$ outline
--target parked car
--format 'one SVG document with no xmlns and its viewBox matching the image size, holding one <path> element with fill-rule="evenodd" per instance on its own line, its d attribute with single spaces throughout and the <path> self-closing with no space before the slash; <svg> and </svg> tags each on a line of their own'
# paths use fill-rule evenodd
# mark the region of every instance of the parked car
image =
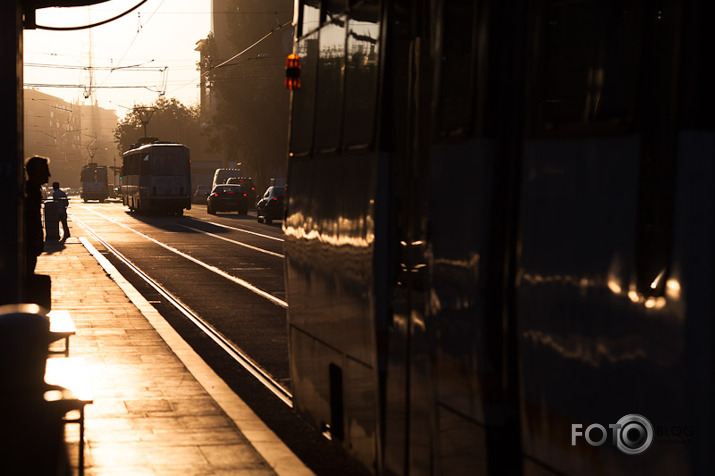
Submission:
<svg viewBox="0 0 715 476">
<path fill-rule="evenodd" d="M 257 218 L 257 222 L 263 222 L 270 225 L 274 219 L 283 219 L 284 209 L 284 203 L 286 191 L 286 187 L 274 186 L 270 186 L 266 191 L 263 196 L 258 202 L 256 206 Z"/>
<path fill-rule="evenodd" d="M 198 185 L 195 190 L 192 196 L 192 203 L 205 203 L 211 191 L 211 187 L 207 185 Z"/>
<path fill-rule="evenodd" d="M 248 211 L 248 204 L 246 194 L 242 185 L 225 184 L 218 185 L 212 190 L 207 199 L 207 212 L 210 214 L 216 214 L 217 211 L 237 211 L 238 214 L 245 215 Z"/>
<path fill-rule="evenodd" d="M 248 203 L 252 206 L 256 203 L 256 193 L 255 188 L 252 177 L 231 177 L 225 182 L 228 184 L 239 184 L 244 186 L 244 191 L 246 192 L 247 196 Z"/>
</svg>

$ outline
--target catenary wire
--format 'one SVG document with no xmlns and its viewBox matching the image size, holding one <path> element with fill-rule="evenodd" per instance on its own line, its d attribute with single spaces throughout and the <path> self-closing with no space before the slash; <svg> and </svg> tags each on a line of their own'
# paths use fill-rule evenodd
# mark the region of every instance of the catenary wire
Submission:
<svg viewBox="0 0 715 476">
<path fill-rule="evenodd" d="M 111 18 L 102 21 L 87 25 L 76 26 L 72 27 L 55 27 L 43 25 L 35 25 L 35 28 L 44 30 L 57 31 L 74 31 L 92 28 L 103 25 L 123 17 L 135 10 L 148 1 L 149 0 L 140 0 L 140 2 L 133 7 Z"/>
</svg>

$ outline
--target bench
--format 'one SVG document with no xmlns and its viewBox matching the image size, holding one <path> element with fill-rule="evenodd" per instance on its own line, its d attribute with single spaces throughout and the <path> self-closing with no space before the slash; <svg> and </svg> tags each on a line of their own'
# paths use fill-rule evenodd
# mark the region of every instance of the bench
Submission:
<svg viewBox="0 0 715 476">
<path fill-rule="evenodd" d="M 64 350 L 57 351 L 55 350 L 50 350 L 50 353 L 59 353 L 68 356 L 69 354 L 69 337 L 76 334 L 76 328 L 68 310 L 52 310 L 47 315 L 50 322 L 50 326 L 49 330 L 50 334 L 50 343 L 61 339 L 65 339 L 65 345 Z"/>
<path fill-rule="evenodd" d="M 84 409 L 87 404 L 93 403 L 93 397 L 87 376 L 84 359 L 75 357 L 68 358 L 50 358 L 46 360 L 45 381 L 48 385 L 48 389 L 45 393 L 44 397 L 47 402 L 58 406 L 65 415 L 63 422 L 68 423 L 77 423 L 79 427 L 79 455 L 78 466 L 80 475 L 84 475 Z M 77 412 L 77 417 L 72 416 L 73 412 Z"/>
<path fill-rule="evenodd" d="M 66 422 L 80 423 L 81 442 L 80 446 L 81 472 L 83 472 L 84 406 L 92 401 L 92 396 L 80 382 L 86 378 L 82 363 L 71 358 L 48 359 L 49 353 L 48 345 L 53 337 L 66 338 L 74 332 L 65 325 L 54 336 L 50 336 L 50 321 L 45 310 L 36 304 L 10 304 L 0 306 L 0 362 L 0 403 L 5 411 L 0 429 L 0 455 L 4 473 L 47 474 L 54 471 L 66 458 L 64 442 L 60 444 Z M 68 418 L 78 412 L 79 418 Z"/>
</svg>

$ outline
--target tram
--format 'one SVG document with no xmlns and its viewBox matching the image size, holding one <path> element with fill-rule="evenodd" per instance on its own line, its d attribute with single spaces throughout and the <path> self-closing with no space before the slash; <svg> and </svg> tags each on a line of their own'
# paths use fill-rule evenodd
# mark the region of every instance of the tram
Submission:
<svg viewBox="0 0 715 476">
<path fill-rule="evenodd" d="M 284 223 L 291 379 L 295 411 L 375 474 L 711 474 L 714 468 L 713 441 L 715 254 L 715 73 L 708 52 L 714 42 L 715 3 L 704 0 L 445 1 L 380 0 L 334 1 L 297 0 L 296 31 L 290 74 L 291 96 L 287 209 Z"/>
<path fill-rule="evenodd" d="M 108 198 L 109 194 L 108 175 L 108 170 L 107 166 L 101 166 L 94 162 L 90 162 L 82 167 L 80 174 L 81 190 L 80 196 L 83 201 L 94 200 L 101 202 Z"/>
<path fill-rule="evenodd" d="M 159 142 L 153 142 L 148 144 L 140 145 L 124 153 L 122 166 L 121 185 L 122 203 L 132 211 L 165 213 L 179 215 L 183 215 L 183 210 L 191 208 L 190 150 L 183 144 Z"/>
</svg>

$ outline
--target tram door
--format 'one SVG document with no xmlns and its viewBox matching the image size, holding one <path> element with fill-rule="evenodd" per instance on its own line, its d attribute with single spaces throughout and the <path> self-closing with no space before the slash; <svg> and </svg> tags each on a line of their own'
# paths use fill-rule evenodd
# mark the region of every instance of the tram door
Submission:
<svg viewBox="0 0 715 476">
<path fill-rule="evenodd" d="M 387 34 L 388 50 L 386 54 L 382 135 L 383 147 L 391 150 L 392 165 L 391 169 L 390 194 L 392 201 L 394 234 L 391 238 L 391 312 L 387 325 L 386 377 L 384 381 L 384 441 L 383 466 L 386 474 L 417 474 L 428 471 L 430 464 L 429 391 L 425 343 L 424 312 L 424 294 L 426 276 L 424 262 L 426 230 L 420 218 L 425 207 L 427 187 L 425 153 L 427 134 L 420 135 L 419 131 L 429 131 L 428 124 L 420 123 L 426 115 L 420 115 L 420 108 L 429 105 L 429 43 L 424 38 L 425 32 L 414 32 L 420 23 L 414 16 L 421 16 L 421 6 L 407 0 L 398 0 L 389 4 Z M 414 393 L 419 389 L 426 393 L 418 396 Z"/>
<path fill-rule="evenodd" d="M 573 423 L 607 421 L 637 412 L 656 422 L 688 421 L 687 409 L 692 405 L 685 392 L 663 392 L 664 388 L 688 388 L 680 369 L 688 355 L 683 346 L 685 329 L 676 298 L 670 301 L 665 287 L 673 272 L 671 252 L 676 147 L 677 89 L 681 7 L 678 2 L 548 2 L 543 2 L 534 15 L 533 61 L 528 139 L 525 148 L 521 212 L 518 304 L 519 312 L 523 442 L 526 474 L 543 470 L 544 466 L 563 474 L 582 474 L 598 467 L 604 472 L 656 473 L 670 463 L 682 474 L 688 474 L 686 448 L 664 445 L 636 458 L 609 446 L 570 445 L 567 432 Z"/>
<path fill-rule="evenodd" d="M 506 251 L 503 229 L 513 222 L 504 206 L 511 191 L 509 166 L 497 167 L 496 120 L 483 120 L 495 103 L 487 100 L 486 79 L 491 72 L 485 51 L 490 47 L 484 34 L 490 17 L 482 17 L 475 1 L 417 3 L 396 1 L 388 15 L 390 33 L 385 93 L 386 111 L 382 117 L 399 119 L 383 127 L 383 141 L 393 140 L 392 195 L 395 202 L 394 275 L 392 286 L 392 314 L 388 329 L 384 421 L 384 466 L 387 474 L 506 474 L 513 471 L 520 447 L 508 437 L 516 435 L 516 423 L 504 423 L 517 413 L 514 401 L 503 395 L 516 393 L 509 380 L 511 369 L 504 321 L 503 261 Z M 506 92 L 513 80 L 493 81 Z"/>
</svg>

